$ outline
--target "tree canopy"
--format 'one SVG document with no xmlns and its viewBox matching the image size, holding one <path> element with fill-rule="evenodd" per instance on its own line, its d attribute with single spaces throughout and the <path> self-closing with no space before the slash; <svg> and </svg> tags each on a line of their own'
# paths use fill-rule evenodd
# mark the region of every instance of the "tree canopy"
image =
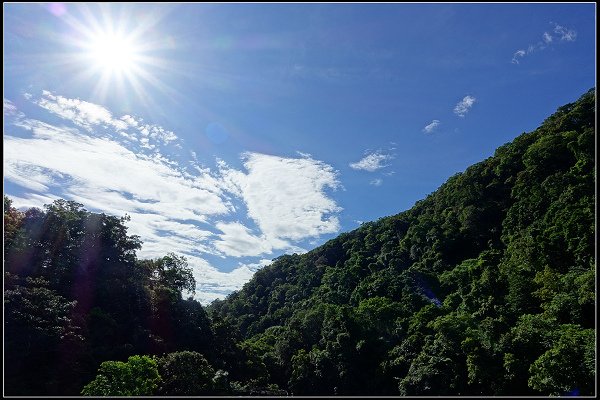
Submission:
<svg viewBox="0 0 600 400">
<path fill-rule="evenodd" d="M 593 88 L 576 102 L 562 107 L 533 132 L 525 133 L 497 149 L 493 156 L 454 176 L 410 210 L 366 224 L 303 255 L 284 255 L 256 273 L 243 289 L 208 307 L 213 320 L 225 321 L 239 331 L 240 340 L 259 347 L 259 358 L 273 382 L 297 395 L 558 395 L 570 393 L 594 394 L 595 280 L 594 236 L 595 172 L 595 92 Z"/>
<path fill-rule="evenodd" d="M 57 200 L 43 209 L 16 210 L 4 196 L 4 382 L 6 395 L 388 395 L 469 396 L 594 395 L 596 377 L 595 328 L 595 89 L 561 108 L 533 132 L 525 133 L 497 149 L 493 156 L 449 178 L 440 188 L 405 212 L 364 224 L 305 254 L 283 255 L 261 270 L 241 289 L 205 308 L 192 298 L 197 283 L 185 257 L 173 253 L 151 260 L 138 260 L 141 238 L 128 234 L 127 218 L 89 212 L 74 201 Z"/>
</svg>

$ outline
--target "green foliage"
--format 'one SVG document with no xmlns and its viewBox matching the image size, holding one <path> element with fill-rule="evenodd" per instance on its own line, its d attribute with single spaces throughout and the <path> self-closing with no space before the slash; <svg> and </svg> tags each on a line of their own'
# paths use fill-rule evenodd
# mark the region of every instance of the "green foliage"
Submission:
<svg viewBox="0 0 600 400">
<path fill-rule="evenodd" d="M 107 361 L 102 363 L 95 379 L 84 387 L 80 394 L 86 396 L 147 396 L 155 394 L 155 392 L 161 379 L 157 368 L 157 364 L 155 360 L 147 356 L 136 356 L 130 356 L 127 362 L 113 361 Z"/>
<path fill-rule="evenodd" d="M 234 325 L 245 350 L 246 368 L 250 364 L 256 373 L 299 395 L 468 395 L 473 396 L 562 394 L 576 389 L 582 394 L 592 394 L 593 369 L 578 365 L 592 365 L 595 360 L 584 340 L 595 327 L 594 152 L 595 90 L 591 90 L 578 100 L 561 108 L 534 132 L 522 134 L 513 141 L 500 147 L 493 156 L 452 177 L 436 191 L 401 214 L 364 224 L 303 255 L 283 256 L 258 272 L 242 290 L 208 307 L 212 319 Z"/>
<path fill-rule="evenodd" d="M 595 368 L 595 333 L 593 329 L 583 329 L 575 325 L 562 325 L 555 335 L 558 336 L 551 348 L 542 354 L 530 367 L 529 386 L 541 392 L 556 396 L 563 395 L 575 389 L 582 393 L 594 394 Z"/>
<path fill-rule="evenodd" d="M 5 329 L 10 332 L 31 326 L 34 329 L 27 333 L 35 336 L 36 340 L 32 339 L 27 335 L 10 334 L 8 337 L 27 341 L 24 349 L 30 349 L 37 341 L 41 340 L 40 336 L 45 336 L 53 340 L 64 338 L 68 336 L 77 337 L 77 329 L 70 316 L 77 302 L 73 301 L 69 302 L 63 297 L 58 295 L 52 290 L 48 288 L 48 282 L 40 278 L 27 278 L 24 286 L 16 285 L 11 289 L 4 292 Z"/>
<path fill-rule="evenodd" d="M 178 256 L 174 253 L 170 253 L 162 258 L 154 260 L 144 260 L 140 262 L 140 267 L 146 271 L 150 276 L 154 285 L 161 286 L 170 290 L 180 298 L 184 290 L 191 294 L 195 293 L 196 282 L 193 276 L 192 269 L 188 267 L 187 259 L 183 256 Z"/>
<path fill-rule="evenodd" d="M 193 275 L 184 258 L 171 253 L 157 260 L 138 260 L 135 252 L 142 246 L 139 237 L 127 235 L 127 216 L 121 218 L 87 212 L 80 203 L 58 199 L 43 210 L 32 209 L 22 212 L 13 208 L 6 197 L 4 202 L 5 252 L 5 344 L 7 348 L 6 393 L 25 395 L 77 395 L 86 382 L 91 381 L 100 363 L 110 360 L 123 360 L 134 354 L 158 354 L 180 350 L 200 351 L 208 357 L 215 357 L 211 324 L 202 306 L 192 299 L 183 300 L 183 291 L 192 293 L 195 286 Z M 37 377 L 32 384 L 31 373 Z"/>
<path fill-rule="evenodd" d="M 67 300 L 48 287 L 49 283 L 41 278 L 28 278 L 21 284 L 11 285 L 12 287 L 4 292 L 4 338 L 5 382 L 7 394 L 16 395 L 55 393 L 62 389 L 56 385 L 61 378 L 61 372 L 53 368 L 54 360 L 62 358 L 65 367 L 70 366 L 68 361 L 74 351 L 81 347 L 83 340 L 80 327 L 72 315 L 76 302 Z M 14 281 L 14 277 L 7 275 L 5 281 Z M 35 380 L 23 379 L 32 375 L 36 376 Z"/>
<path fill-rule="evenodd" d="M 493 156 L 453 176 L 437 190 L 401 214 L 366 223 L 305 254 L 283 255 L 257 273 L 241 290 L 205 308 L 182 294 L 193 292 L 196 283 L 184 257 L 170 253 L 155 260 L 138 260 L 139 238 L 127 235 L 127 219 L 86 212 L 79 203 L 59 200 L 41 210 L 17 211 L 5 196 L 4 211 L 6 393 L 13 395 L 136 395 L 300 395 L 533 396 L 594 393 L 595 375 L 595 92 L 591 90 L 574 103 L 563 106 L 532 133 L 525 133 L 497 149 Z"/>
<path fill-rule="evenodd" d="M 25 217 L 25 214 L 12 207 L 12 202 L 8 197 L 4 196 L 4 207 L 3 211 L 4 219 L 4 258 L 6 261 L 11 249 L 20 249 L 24 244 L 24 238 L 23 231 L 21 228 L 22 222 Z"/>
<path fill-rule="evenodd" d="M 184 351 L 180 352 L 170 353 L 157 359 L 159 372 L 162 380 L 158 394 L 168 396 L 193 396 L 213 394 L 215 387 L 215 372 L 204 356 L 196 352 Z"/>
</svg>

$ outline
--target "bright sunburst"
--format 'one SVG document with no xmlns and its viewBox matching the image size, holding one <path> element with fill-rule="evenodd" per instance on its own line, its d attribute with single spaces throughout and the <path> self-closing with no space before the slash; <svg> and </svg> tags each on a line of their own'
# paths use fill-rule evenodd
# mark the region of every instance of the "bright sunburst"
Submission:
<svg viewBox="0 0 600 400">
<path fill-rule="evenodd" d="M 149 8 L 147 12 L 133 14 L 132 9 L 126 6 L 110 4 L 65 4 L 59 16 L 71 27 L 69 36 L 61 36 L 61 40 L 71 47 L 70 51 L 56 58 L 58 63 L 73 68 L 72 84 L 93 82 L 94 86 L 92 97 L 101 101 L 108 96 L 121 96 L 128 99 L 135 94 L 140 102 L 150 102 L 152 97 L 148 95 L 148 89 L 152 87 L 166 94 L 172 94 L 172 90 L 159 78 L 161 71 L 176 71 L 174 63 L 160 56 L 162 51 L 172 49 L 175 43 L 172 39 L 161 34 L 158 24 L 166 14 Z"/>
<path fill-rule="evenodd" d="M 89 54 L 92 62 L 105 71 L 114 72 L 120 72 L 129 73 L 138 65 L 136 65 L 139 49 L 133 41 L 123 35 L 104 33 L 99 33 L 90 41 L 89 50 Z"/>
</svg>

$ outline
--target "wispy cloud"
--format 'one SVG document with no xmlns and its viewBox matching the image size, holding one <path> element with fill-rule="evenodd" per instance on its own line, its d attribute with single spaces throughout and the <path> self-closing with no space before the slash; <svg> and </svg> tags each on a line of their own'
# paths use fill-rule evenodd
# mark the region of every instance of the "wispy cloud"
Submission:
<svg viewBox="0 0 600 400">
<path fill-rule="evenodd" d="M 519 58 L 521 58 L 525 56 L 527 54 L 525 50 L 520 49 L 515 52 L 511 61 L 511 62 L 515 64 L 519 64 Z"/>
<path fill-rule="evenodd" d="M 357 162 L 351 163 L 348 165 L 352 168 L 358 170 L 364 170 L 369 172 L 373 172 L 389 165 L 384 163 L 394 157 L 388 154 L 384 154 L 380 151 L 376 151 L 367 154 L 367 155 Z"/>
<path fill-rule="evenodd" d="M 159 145 L 165 145 L 177 140 L 177 136 L 171 131 L 157 125 L 144 123 L 142 118 L 135 118 L 129 115 L 124 115 L 119 118 L 114 118 L 111 112 L 105 107 L 78 99 L 70 99 L 59 95 L 55 95 L 51 92 L 44 90 L 41 97 L 33 102 L 47 110 L 83 128 L 90 133 L 94 133 L 96 129 L 101 128 L 111 129 L 126 139 L 133 141 L 139 141 L 142 147 L 149 149 L 154 149 Z"/>
<path fill-rule="evenodd" d="M 3 114 L 6 116 L 14 116 L 18 114 L 18 111 L 16 106 L 9 100 L 5 98 L 3 100 Z"/>
<path fill-rule="evenodd" d="M 197 298 L 204 303 L 222 297 L 242 286 L 257 269 L 269 262 L 266 257 L 278 250 L 304 252 L 298 245 L 301 240 L 339 231 L 340 227 L 336 214 L 342 209 L 327 195 L 326 190 L 339 187 L 337 172 L 330 166 L 307 155 L 297 158 L 287 158 L 255 153 L 243 154 L 244 169 L 233 169 L 221 161 L 216 169 L 197 166 L 191 170 L 178 162 L 161 148 L 171 135 L 168 130 L 130 115 L 115 118 L 107 108 L 77 99 L 68 99 L 45 91 L 39 99 L 32 96 L 31 101 L 74 126 L 58 126 L 36 119 L 28 118 L 17 109 L 12 102 L 5 100 L 4 107 L 15 118 L 4 130 L 5 179 L 22 187 L 23 194 L 12 197 L 18 207 L 42 206 L 59 197 L 79 202 L 89 209 L 114 215 L 130 214 L 131 220 L 128 225 L 132 234 L 140 235 L 144 243 L 139 257 L 158 257 L 172 251 L 186 256 L 198 281 Z M 230 272 L 221 272 L 206 260 L 210 257 L 262 257 L 239 265 Z M 138 139 L 147 138 L 155 147 L 151 150 L 120 134 L 125 133 Z M 22 131 L 18 136 L 12 132 L 17 129 Z"/>
<path fill-rule="evenodd" d="M 464 117 L 468 112 L 475 102 L 476 98 L 472 96 L 468 95 L 467 95 L 459 102 L 458 102 L 453 111 L 456 115 L 460 117 Z"/>
<path fill-rule="evenodd" d="M 424 127 L 422 131 L 427 134 L 431 133 L 437 129 L 441 124 L 442 123 L 438 120 L 433 120 L 432 122 Z"/>
<path fill-rule="evenodd" d="M 575 40 L 577 35 L 576 31 L 567 28 L 559 25 L 555 23 L 553 23 L 555 27 L 554 28 L 554 33 L 555 33 L 560 36 L 560 40 L 563 41 L 573 41 Z"/>
<path fill-rule="evenodd" d="M 381 186 L 383 183 L 383 179 L 379 178 L 377 178 L 370 181 L 370 185 L 377 186 Z"/>
<path fill-rule="evenodd" d="M 113 119 L 111 113 L 104 107 L 91 103 L 77 99 L 71 99 L 60 96 L 56 96 L 51 92 L 44 90 L 41 97 L 35 102 L 40 106 L 60 116 L 73 122 L 89 131 L 93 131 L 93 126 L 101 124 L 109 125 L 119 130 L 123 130 L 127 128 L 127 124 L 122 121 Z"/>
<path fill-rule="evenodd" d="M 519 64 L 521 59 L 528 55 L 545 49 L 557 41 L 562 42 L 568 42 L 575 41 L 577 36 L 577 32 L 553 22 L 550 23 L 554 26 L 552 33 L 546 32 L 542 33 L 542 40 L 537 42 L 538 43 L 528 45 L 526 49 L 520 49 L 515 52 L 511 61 L 514 64 Z"/>
<path fill-rule="evenodd" d="M 204 222 L 207 215 L 227 213 L 232 207 L 220 197 L 220 188 L 211 184 L 210 176 L 199 175 L 192 180 L 159 156 L 150 156 L 133 152 L 115 141 L 83 135 L 74 129 L 53 126 L 40 121 L 28 119 L 20 122 L 19 126 L 32 132 L 32 138 L 21 138 L 5 135 L 5 161 L 10 167 L 6 177 L 14 181 L 19 176 L 24 179 L 32 179 L 39 175 L 31 176 L 31 168 L 46 169 L 63 177 L 63 181 L 56 180 L 54 186 L 81 187 L 84 183 L 86 191 L 94 188 L 107 194 L 116 193 L 130 193 L 130 198 L 123 202 L 121 206 L 129 205 L 130 209 L 122 211 L 146 211 L 154 212 L 166 209 L 172 218 L 187 219 Z"/>
</svg>

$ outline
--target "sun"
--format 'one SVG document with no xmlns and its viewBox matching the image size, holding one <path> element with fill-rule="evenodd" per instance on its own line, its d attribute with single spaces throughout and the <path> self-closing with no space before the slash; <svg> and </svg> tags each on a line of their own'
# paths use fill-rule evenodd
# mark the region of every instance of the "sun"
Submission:
<svg viewBox="0 0 600 400">
<path fill-rule="evenodd" d="M 152 92 L 176 96 L 177 92 L 167 84 L 169 75 L 179 70 L 180 64 L 173 58 L 165 56 L 178 47 L 175 40 L 161 29 L 161 25 L 168 14 L 170 8 L 147 8 L 134 14 L 130 6 L 124 3 L 97 3 L 93 4 L 65 3 L 57 16 L 67 25 L 62 32 L 53 37 L 64 46 L 65 51 L 52 58 L 55 66 L 67 68 L 73 72 L 68 83 L 74 85 L 85 85 L 91 93 L 91 98 L 102 102 L 109 96 L 127 101 L 138 100 L 147 106 L 154 106 Z"/>
<path fill-rule="evenodd" d="M 124 35 L 105 33 L 97 33 L 90 41 L 89 50 L 88 54 L 95 67 L 107 72 L 118 72 L 129 73 L 137 67 L 139 55 L 139 47 L 135 45 L 132 40 Z"/>
<path fill-rule="evenodd" d="M 97 81 L 94 93 L 102 99 L 110 93 L 122 95 L 134 93 L 143 100 L 148 98 L 147 92 L 149 86 L 162 89 L 166 86 L 157 79 L 153 72 L 165 65 L 164 61 L 150 55 L 157 48 L 148 40 L 142 41 L 141 37 L 148 32 L 125 29 L 126 27 L 115 27 L 113 23 L 106 26 L 96 26 L 92 29 L 85 31 L 83 37 L 78 44 L 79 49 L 77 57 L 83 68 L 79 79 Z"/>
</svg>

